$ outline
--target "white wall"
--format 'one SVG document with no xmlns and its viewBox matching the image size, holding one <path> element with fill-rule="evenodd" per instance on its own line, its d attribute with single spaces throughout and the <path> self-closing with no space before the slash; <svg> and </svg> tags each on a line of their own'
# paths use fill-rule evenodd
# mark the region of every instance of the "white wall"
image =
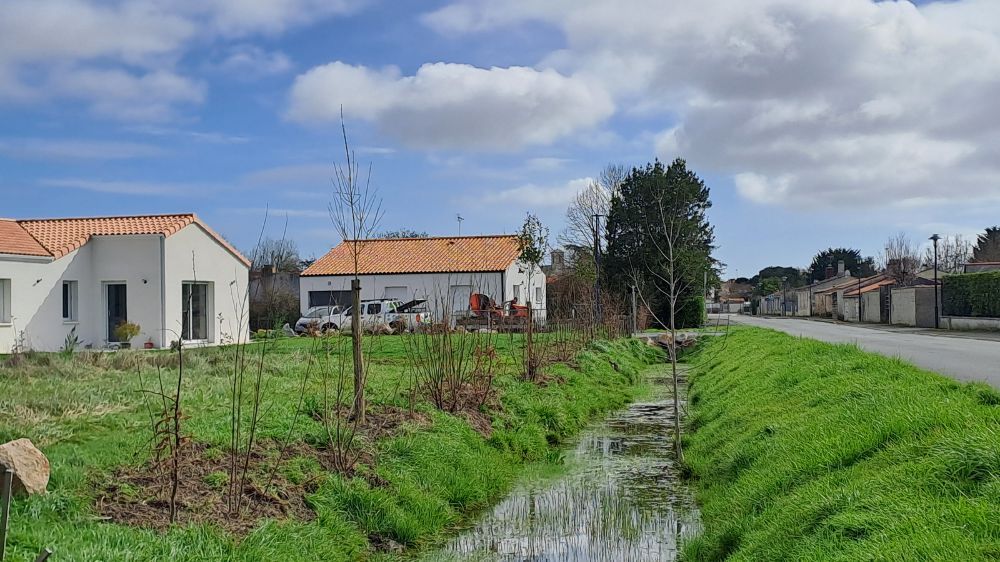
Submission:
<svg viewBox="0 0 1000 562">
<path fill-rule="evenodd" d="M 165 346 L 180 337 L 182 326 L 182 283 L 194 281 L 210 283 L 208 299 L 209 303 L 208 342 L 214 344 L 232 342 L 249 337 L 249 313 L 248 296 L 249 268 L 197 224 L 193 223 L 164 240 L 165 315 L 161 345 Z"/>
<path fill-rule="evenodd" d="M 455 312 L 467 310 L 469 290 L 485 294 L 499 303 L 512 300 L 515 285 L 520 285 L 520 304 L 525 304 L 526 291 L 530 291 L 533 308 L 544 308 L 546 296 L 545 277 L 541 270 L 537 268 L 528 287 L 528 275 L 515 263 L 504 272 L 474 273 L 422 273 L 360 276 L 362 299 L 401 298 L 396 295 L 405 290 L 406 298 L 401 300 L 416 299 L 427 299 L 429 310 L 438 317 L 448 308 Z M 309 307 L 309 292 L 314 291 L 350 291 L 352 276 L 347 275 L 333 276 L 304 276 L 300 278 L 300 306 L 303 312 Z M 534 300 L 540 292 L 541 302 L 536 304 Z"/>
<path fill-rule="evenodd" d="M 360 276 L 362 300 L 389 298 L 398 298 L 402 300 L 427 299 L 429 307 L 434 314 L 440 315 L 446 307 L 455 311 L 468 309 L 468 290 L 488 294 L 500 303 L 501 283 L 501 273 L 452 273 L 414 274 L 364 275 Z M 350 291 L 353 276 L 347 275 L 338 276 L 304 276 L 300 278 L 300 305 L 303 312 L 309 308 L 309 292 L 314 291 Z M 453 287 L 462 289 L 462 297 L 455 297 L 455 303 L 452 304 Z"/>
<path fill-rule="evenodd" d="M 879 323 L 882 321 L 881 316 L 881 293 L 877 290 L 864 293 L 863 297 L 862 310 L 865 322 L 874 323 Z"/>
<path fill-rule="evenodd" d="M 107 312 L 104 289 L 104 282 L 124 282 L 126 286 L 126 303 L 128 320 L 141 326 L 141 333 L 132 343 L 140 346 L 148 337 L 156 341 L 160 322 L 159 235 L 94 237 L 82 247 L 57 260 L 5 256 L 0 259 L 0 278 L 11 278 L 12 323 L 0 326 L 0 353 L 8 353 L 22 335 L 25 348 L 43 351 L 54 351 L 63 347 L 67 335 L 74 326 L 81 346 L 104 347 L 107 339 Z M 62 318 L 62 284 L 64 280 L 78 282 L 77 322 L 64 322 Z"/>
<path fill-rule="evenodd" d="M 916 290 L 912 288 L 891 289 L 891 314 L 890 312 L 891 323 L 895 325 L 916 326 Z"/>
<path fill-rule="evenodd" d="M 238 304 L 246 302 L 248 268 L 195 223 L 167 238 L 157 235 L 95 236 L 79 249 L 58 259 L 0 256 L 0 279 L 11 279 L 12 323 L 0 325 L 0 353 L 9 353 L 22 335 L 25 348 L 43 351 L 55 351 L 62 348 L 67 334 L 75 327 L 81 346 L 105 347 L 107 340 L 106 283 L 113 282 L 126 284 L 127 321 L 140 325 L 140 334 L 130 343 L 139 348 L 149 339 L 159 348 L 176 339 L 181 327 L 181 282 L 194 279 L 192 272 L 192 249 L 197 280 L 212 282 L 214 290 L 210 296 L 210 329 L 212 343 L 218 343 L 220 330 L 244 338 L 248 333 L 248 309 L 243 305 L 242 320 Z M 64 322 L 62 318 L 62 284 L 64 280 L 78 282 L 76 322 Z M 217 316 L 221 313 L 224 319 L 221 328 Z"/>
</svg>

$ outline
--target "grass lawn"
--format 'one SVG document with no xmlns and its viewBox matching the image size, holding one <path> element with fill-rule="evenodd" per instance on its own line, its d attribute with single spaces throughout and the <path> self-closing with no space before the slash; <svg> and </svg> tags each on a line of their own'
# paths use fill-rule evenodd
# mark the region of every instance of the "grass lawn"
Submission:
<svg viewBox="0 0 1000 562">
<path fill-rule="evenodd" d="M 688 560 L 981 560 L 1000 558 L 1000 394 L 984 384 L 962 384 L 895 359 L 867 353 L 848 345 L 833 345 L 755 328 L 737 328 L 726 338 L 709 338 L 693 357 L 686 460 L 694 473 L 706 532 L 685 546 L 683 557 Z"/>
<path fill-rule="evenodd" d="M 379 337 L 367 356 L 373 366 L 368 381 L 370 411 L 376 416 L 381 412 L 407 412 L 415 395 L 415 416 L 405 415 L 401 426 L 362 441 L 367 456 L 349 478 L 332 471 L 322 455 L 328 440 L 322 417 L 325 353 L 309 338 L 277 340 L 266 359 L 266 397 L 259 435 L 265 468 L 291 434 L 290 452 L 279 465 L 278 478 L 306 509 L 305 515 L 259 519 L 242 533 L 232 534 L 210 522 L 192 523 L 194 512 L 181 511 L 180 523 L 164 531 L 111 522 L 98 502 L 113 488 L 119 496 L 134 495 L 138 506 L 151 510 L 148 493 L 119 482 L 119 473 L 149 470 L 151 421 L 139 388 L 155 385 L 158 363 L 168 386 L 175 380 L 176 353 L 129 351 L 113 353 L 35 354 L 13 366 L 0 367 L 0 442 L 27 436 L 51 459 L 52 471 L 48 495 L 14 501 L 8 540 L 8 560 L 31 560 L 46 545 L 57 551 L 51 560 L 346 560 L 388 558 L 384 545 L 401 545 L 411 550 L 442 541 L 447 533 L 502 496 L 524 463 L 558 455 L 558 445 L 603 412 L 622 406 L 640 391 L 638 373 L 644 365 L 658 359 L 658 354 L 635 341 L 595 342 L 580 353 L 572 365 L 547 365 L 544 384 L 523 382 L 516 354 L 521 338 L 501 338 L 496 350 L 504 366 L 497 378 L 494 405 L 479 416 L 487 425 L 476 430 L 467 419 L 435 410 L 423 393 L 412 393 L 412 374 L 400 336 Z M 186 350 L 182 405 L 185 431 L 201 460 L 221 459 L 230 451 L 230 367 L 233 348 Z M 228 474 L 214 471 L 180 484 L 190 489 L 225 488 Z M 262 480 L 266 471 L 256 470 L 252 478 Z M 198 497 L 185 499 L 195 511 Z M 140 380 L 135 361 L 144 363 Z"/>
</svg>

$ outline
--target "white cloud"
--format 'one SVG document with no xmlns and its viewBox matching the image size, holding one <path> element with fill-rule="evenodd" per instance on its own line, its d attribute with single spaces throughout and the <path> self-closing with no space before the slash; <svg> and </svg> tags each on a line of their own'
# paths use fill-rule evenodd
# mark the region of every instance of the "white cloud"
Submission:
<svg viewBox="0 0 1000 562">
<path fill-rule="evenodd" d="M 73 189 L 110 194 L 142 196 L 194 196 L 205 193 L 206 186 L 200 186 L 191 184 L 136 181 L 111 181 L 76 178 L 58 178 L 39 180 L 40 185 L 51 187 Z"/>
<path fill-rule="evenodd" d="M 60 139 L 20 138 L 0 138 L 0 154 L 19 159 L 58 160 L 119 160 L 158 156 L 165 152 L 157 146 L 138 143 L 126 142 Z"/>
<path fill-rule="evenodd" d="M 273 186 L 295 186 L 301 188 L 308 188 L 314 186 L 324 189 L 330 189 L 331 183 L 334 176 L 334 170 L 332 164 L 314 163 L 281 166 L 263 169 L 251 172 L 243 176 L 242 182 L 250 185 Z"/>
<path fill-rule="evenodd" d="M 379 129 L 411 147 L 514 150 L 527 145 L 544 144 L 596 125 L 614 112 L 614 104 L 603 88 L 595 84 L 550 70 L 516 67 L 485 69 L 463 64 L 436 63 L 422 65 L 413 76 L 403 76 L 395 66 L 378 69 L 349 65 L 338 61 L 314 68 L 296 78 L 290 94 L 289 119 L 306 124 L 338 121 L 342 106 L 346 116 L 375 122 Z"/>
<path fill-rule="evenodd" d="M 98 114 L 124 120 L 157 121 L 172 117 L 177 105 L 201 103 L 205 97 L 204 86 L 181 71 L 183 60 L 193 48 L 210 42 L 243 39 L 257 34 L 275 35 L 328 17 L 350 13 L 367 4 L 367 0 L 143 0 L 121 1 L 89 0 L 5 0 L 0 3 L 0 102 L 34 103 L 63 98 L 82 99 Z M 230 55 L 225 64 L 246 74 L 262 75 L 287 70 L 291 65 L 284 54 L 245 48 Z"/>
<path fill-rule="evenodd" d="M 284 73 L 292 69 L 292 62 L 285 54 L 279 51 L 267 51 L 253 45 L 242 44 L 230 48 L 225 57 L 217 66 L 224 72 L 245 79 L 256 78 Z"/>
<path fill-rule="evenodd" d="M 294 218 L 323 219 L 330 220 L 329 209 L 302 209 L 280 208 L 259 208 L 237 208 L 225 209 L 226 212 L 237 214 L 266 216 L 275 219 Z"/>
<path fill-rule="evenodd" d="M 487 193 L 482 197 L 486 202 L 507 205 L 522 206 L 527 209 L 542 207 L 564 208 L 572 201 L 574 197 L 589 186 L 594 180 L 588 177 L 571 180 L 562 185 L 550 186 L 541 186 L 530 184 L 524 185 L 509 189 Z"/>
<path fill-rule="evenodd" d="M 175 104 L 197 104 L 203 101 L 205 94 L 205 85 L 168 71 L 158 71 L 137 75 L 122 70 L 78 69 L 61 71 L 52 78 L 49 87 L 63 96 L 89 100 L 91 109 L 95 114 L 125 121 L 163 121 L 171 118 Z"/>
<path fill-rule="evenodd" d="M 689 1 L 635 0 L 625 5 L 599 0 L 459 0 L 423 18 L 434 29 L 446 34 L 473 34 L 537 20 L 559 28 L 565 39 L 566 47 L 546 56 L 538 65 L 584 81 L 602 83 L 621 108 L 667 116 L 677 123 L 653 139 L 660 158 L 687 157 L 696 168 L 734 176 L 739 194 L 755 202 L 799 206 L 926 205 L 943 197 L 991 200 L 1000 195 L 1000 91 L 1000 3 L 988 0 L 960 0 L 915 6 L 908 2 L 876 2 L 869 0 L 711 0 Z"/>
</svg>

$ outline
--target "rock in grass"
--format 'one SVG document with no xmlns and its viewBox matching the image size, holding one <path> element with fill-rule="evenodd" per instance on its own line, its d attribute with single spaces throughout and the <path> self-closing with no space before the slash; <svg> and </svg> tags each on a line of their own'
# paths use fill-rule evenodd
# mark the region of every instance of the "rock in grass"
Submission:
<svg viewBox="0 0 1000 562">
<path fill-rule="evenodd" d="M 11 469 L 13 473 L 13 481 L 12 490 L 14 496 L 25 496 L 45 493 L 50 473 L 50 465 L 48 460 L 42 452 L 36 448 L 29 439 L 22 438 L 0 445 L 0 472 L 5 469 Z"/>
</svg>

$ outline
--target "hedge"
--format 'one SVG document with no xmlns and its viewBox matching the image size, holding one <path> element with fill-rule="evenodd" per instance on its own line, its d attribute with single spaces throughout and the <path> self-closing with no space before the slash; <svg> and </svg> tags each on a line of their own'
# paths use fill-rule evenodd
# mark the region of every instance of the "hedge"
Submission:
<svg viewBox="0 0 1000 562">
<path fill-rule="evenodd" d="M 1000 317 L 1000 271 L 945 276 L 942 280 L 942 296 L 943 316 Z"/>
</svg>

